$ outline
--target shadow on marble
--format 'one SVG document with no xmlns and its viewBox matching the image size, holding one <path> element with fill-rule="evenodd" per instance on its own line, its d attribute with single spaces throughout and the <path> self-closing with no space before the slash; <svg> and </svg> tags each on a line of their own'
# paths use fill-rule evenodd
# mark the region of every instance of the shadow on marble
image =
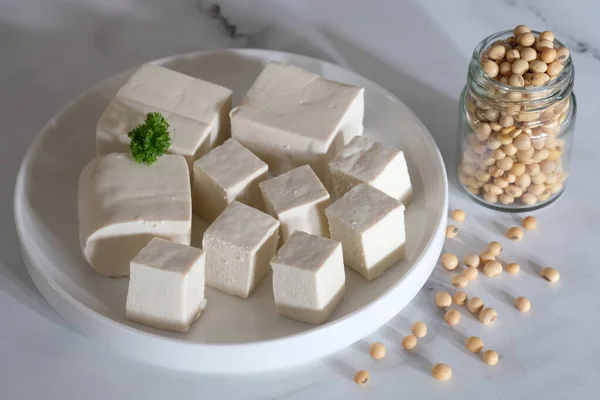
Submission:
<svg viewBox="0 0 600 400">
<path fill-rule="evenodd" d="M 366 339 L 360 339 L 354 343 L 349 346 L 349 348 L 355 351 L 359 354 L 369 354 L 370 344 Z"/>
<path fill-rule="evenodd" d="M 427 358 L 421 354 L 417 344 L 417 348 L 410 350 L 406 350 L 402 351 L 400 356 L 403 361 L 412 368 L 424 375 L 430 377 L 432 368 L 434 364 Z"/>
<path fill-rule="evenodd" d="M 396 341 L 398 337 L 402 337 L 409 334 L 412 323 L 405 317 L 399 313 L 390 320 L 387 325 L 393 327 L 401 335 L 396 337 Z M 419 294 L 417 294 L 414 301 L 418 300 Z"/>
<path fill-rule="evenodd" d="M 493 227 L 493 233 L 497 235 L 499 234 L 500 235 L 504 238 L 506 238 L 506 233 L 507 231 L 510 227 L 507 220 L 505 223 L 498 222 L 498 220 L 495 220 L 491 222 L 491 223 Z"/>
<path fill-rule="evenodd" d="M 385 341 L 384 343 L 386 347 L 388 352 L 396 352 L 401 349 L 401 338 L 407 334 L 403 332 L 410 332 L 410 330 L 406 331 L 399 330 L 392 324 L 388 323 L 379 328 L 377 332 Z"/>
<path fill-rule="evenodd" d="M 484 283 L 479 285 L 485 289 L 488 293 L 498 301 L 503 304 L 509 307 L 513 307 L 514 300 L 517 296 L 512 295 L 505 290 L 499 287 L 486 283 Z"/>
<path fill-rule="evenodd" d="M 340 357 L 335 355 L 327 358 L 323 360 L 323 362 L 327 368 L 345 380 L 352 379 L 357 370 L 357 368 L 349 364 Z"/>
<path fill-rule="evenodd" d="M 444 269 L 441 265 L 437 265 L 434 269 L 428 281 L 429 284 L 433 284 L 434 290 L 436 292 L 441 291 L 452 292 L 456 290 L 451 284 L 451 276 L 455 274 L 459 271 L 458 268 L 453 271 L 449 271 Z M 431 304 L 434 308 L 436 306 L 432 299 Z"/>
<path fill-rule="evenodd" d="M 477 236 L 469 233 L 459 227 L 459 232 L 457 237 L 451 240 L 446 241 L 445 246 L 445 250 L 454 253 L 459 258 L 459 264 L 463 265 L 463 260 L 466 255 L 470 253 L 480 254 L 480 253 L 484 252 L 487 247 L 487 242 L 482 239 L 481 236 Z"/>
<path fill-rule="evenodd" d="M 456 348 L 471 359 L 479 360 L 479 356 L 476 354 L 471 352 L 466 348 L 465 343 L 468 336 L 461 332 L 461 326 L 459 325 L 453 327 L 443 323 L 436 321 L 434 323 L 436 333 L 440 334 Z M 461 309 L 461 314 L 465 314 Z"/>
<path fill-rule="evenodd" d="M 546 264 L 545 263 L 538 260 L 528 260 L 530 261 L 526 264 L 529 268 L 529 272 L 532 272 L 535 276 L 541 278 L 539 279 L 544 279 L 541 277 L 541 273 L 544 267 L 543 264 Z"/>
</svg>

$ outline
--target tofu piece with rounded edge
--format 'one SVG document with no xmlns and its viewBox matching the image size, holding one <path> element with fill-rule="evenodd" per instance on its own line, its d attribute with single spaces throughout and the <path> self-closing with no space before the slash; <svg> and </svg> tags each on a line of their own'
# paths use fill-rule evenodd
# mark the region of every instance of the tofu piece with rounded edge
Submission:
<svg viewBox="0 0 600 400">
<path fill-rule="evenodd" d="M 364 100 L 364 89 L 326 79 L 318 75 L 295 66 L 274 62 L 270 62 L 263 70 L 238 107 L 234 108 L 231 113 L 232 137 L 238 141 L 267 163 L 273 175 L 279 175 L 299 166 L 309 164 L 327 188 L 331 186 L 330 178 L 327 164 L 353 136 L 363 134 Z"/>
<path fill-rule="evenodd" d="M 298 230 L 320 236 L 329 237 L 329 230 L 324 210 L 330 205 L 330 195 L 309 165 L 304 165 L 286 173 L 260 183 L 259 187 L 263 198 L 266 211 L 281 222 L 281 237 L 280 244 L 284 243 L 294 230 Z"/>
<path fill-rule="evenodd" d="M 130 277 L 126 303 L 126 318 L 153 327 L 183 333 L 188 332 L 192 324 L 200 315 L 207 303 L 204 295 L 205 287 L 205 251 L 159 238 L 153 238 L 130 262 Z"/>
<path fill-rule="evenodd" d="M 341 243 L 333 240 L 295 230 L 271 262 L 273 273 L 273 290 L 277 313 L 299 321 L 315 324 L 319 324 L 327 320 L 342 298 L 345 286 L 345 276 Z"/>
<path fill-rule="evenodd" d="M 250 295 L 269 270 L 270 262 L 277 250 L 279 222 L 269 215 L 239 202 L 233 201 L 223 212 L 208 228 L 204 234 L 202 245 L 207 253 L 206 266 L 206 284 L 210 287 L 245 299 Z"/>
<path fill-rule="evenodd" d="M 228 139 L 224 144 L 213 149 L 209 154 L 194 162 L 194 167 L 192 191 L 194 211 L 207 222 L 213 222 L 224 209 L 235 200 L 260 210 L 263 210 L 263 203 L 258 184 L 267 179 L 268 167 L 265 163 L 233 139 Z"/>
<path fill-rule="evenodd" d="M 170 153 L 185 155 L 191 168 L 192 162 L 214 147 L 223 143 L 230 135 L 231 90 L 154 64 L 144 64 L 132 75 L 124 86 L 120 88 L 116 96 L 100 118 L 97 124 L 97 155 L 113 152 L 129 152 L 129 143 L 128 132 L 144 121 L 147 112 L 160 112 L 165 116 L 171 127 L 172 141 Z"/>
<path fill-rule="evenodd" d="M 330 171 L 332 176 L 334 192 L 338 199 L 355 186 L 361 183 L 368 184 L 407 205 L 412 199 L 412 186 L 403 152 L 383 145 L 369 138 L 362 136 L 356 136 L 350 142 L 329 164 Z"/>
<path fill-rule="evenodd" d="M 134 161 L 131 155 L 123 153 L 111 153 L 95 159 L 85 166 L 80 175 L 78 190 L 78 200 L 79 234 L 82 253 L 91 266 L 103 275 L 110 277 L 119 277 L 128 276 L 130 261 L 153 237 L 159 237 L 189 246 L 191 237 L 191 219 L 192 215 L 190 182 L 188 166 L 183 156 L 177 155 L 164 155 L 151 165 L 140 164 Z"/>
<path fill-rule="evenodd" d="M 406 239 L 404 221 L 404 205 L 395 199 L 377 189 L 365 184 L 359 184 L 349 191 L 325 210 L 328 220 L 332 239 L 342 243 L 344 263 L 362 275 L 365 279 L 370 280 L 380 276 L 390 267 L 404 258 Z"/>
</svg>

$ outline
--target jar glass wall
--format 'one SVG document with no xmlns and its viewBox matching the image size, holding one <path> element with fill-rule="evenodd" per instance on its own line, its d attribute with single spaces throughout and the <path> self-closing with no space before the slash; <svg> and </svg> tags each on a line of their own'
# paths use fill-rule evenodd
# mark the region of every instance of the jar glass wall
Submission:
<svg viewBox="0 0 600 400">
<path fill-rule="evenodd" d="M 461 95 L 459 109 L 458 179 L 461 186 L 473 199 L 487 206 L 507 211 L 523 211 L 539 208 L 551 203 L 564 191 L 569 175 L 570 157 L 573 140 L 577 106 L 573 91 L 574 69 L 570 58 L 561 65 L 562 70 L 549 78 L 545 83 L 531 86 L 514 86 L 509 83 L 509 73 L 497 80 L 488 76 L 481 67 L 481 62 L 491 45 L 511 40 L 512 31 L 505 31 L 488 37 L 476 47 L 469 68 L 467 83 Z M 528 81 L 537 78 L 537 74 L 525 74 Z M 554 41 L 555 48 L 564 47 L 560 42 Z M 498 65 L 500 73 L 507 66 Z"/>
</svg>

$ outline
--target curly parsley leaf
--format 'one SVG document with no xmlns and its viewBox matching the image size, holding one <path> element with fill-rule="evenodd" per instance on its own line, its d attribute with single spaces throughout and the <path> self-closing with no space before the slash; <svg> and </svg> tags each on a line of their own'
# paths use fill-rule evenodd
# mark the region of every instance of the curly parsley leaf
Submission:
<svg viewBox="0 0 600 400">
<path fill-rule="evenodd" d="M 151 112 L 146 115 L 145 122 L 127 133 L 131 140 L 130 147 L 134 160 L 139 163 L 150 165 L 155 162 L 161 156 L 167 152 L 171 144 L 171 138 L 169 132 L 169 124 L 162 114 L 155 112 Z"/>
</svg>

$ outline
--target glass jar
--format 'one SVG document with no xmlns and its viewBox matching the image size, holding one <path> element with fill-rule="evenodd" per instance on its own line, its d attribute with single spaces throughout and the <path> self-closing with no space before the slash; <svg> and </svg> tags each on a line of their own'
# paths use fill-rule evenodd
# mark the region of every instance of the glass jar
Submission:
<svg viewBox="0 0 600 400">
<path fill-rule="evenodd" d="M 574 79 L 574 68 L 570 57 L 563 63 L 563 70 L 541 86 L 512 86 L 507 83 L 491 78 L 482 71 L 481 61 L 490 45 L 500 41 L 511 40 L 512 31 L 505 31 L 487 37 L 475 49 L 469 67 L 466 85 L 460 97 L 458 175 L 460 186 L 476 201 L 491 208 L 517 212 L 537 209 L 549 204 L 559 197 L 565 189 L 569 174 L 570 156 L 573 140 L 577 106 L 573 91 Z M 563 47 L 561 42 L 554 40 L 554 48 Z M 540 34 L 534 31 L 536 37 Z"/>
</svg>

